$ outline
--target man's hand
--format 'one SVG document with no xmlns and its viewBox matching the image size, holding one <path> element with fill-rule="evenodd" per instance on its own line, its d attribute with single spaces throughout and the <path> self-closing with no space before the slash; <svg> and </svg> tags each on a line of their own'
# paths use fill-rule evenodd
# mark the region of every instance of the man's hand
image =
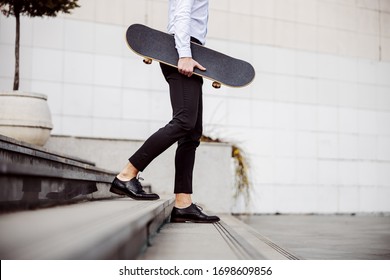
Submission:
<svg viewBox="0 0 390 280">
<path fill-rule="evenodd" d="M 195 67 L 203 71 L 204 71 L 207 69 L 201 65 L 196 61 L 190 57 L 183 57 L 185 58 L 180 58 L 178 62 L 178 67 L 179 73 L 180 73 L 188 77 L 191 77 L 193 73 Z"/>
</svg>

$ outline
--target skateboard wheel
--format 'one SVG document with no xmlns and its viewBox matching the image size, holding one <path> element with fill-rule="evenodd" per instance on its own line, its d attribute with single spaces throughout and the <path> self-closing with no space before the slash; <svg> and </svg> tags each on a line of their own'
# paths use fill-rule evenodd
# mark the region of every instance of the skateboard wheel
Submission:
<svg viewBox="0 0 390 280">
<path fill-rule="evenodd" d="M 143 59 L 143 62 L 146 64 L 151 64 L 152 63 L 152 59 L 148 58 Z"/>
<path fill-rule="evenodd" d="M 221 88 L 221 84 L 218 82 L 214 81 L 212 84 L 213 87 L 217 89 Z"/>
</svg>

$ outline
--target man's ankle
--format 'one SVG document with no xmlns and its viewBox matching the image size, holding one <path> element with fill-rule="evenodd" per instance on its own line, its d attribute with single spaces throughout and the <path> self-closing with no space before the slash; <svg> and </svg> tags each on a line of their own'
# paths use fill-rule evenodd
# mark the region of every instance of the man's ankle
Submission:
<svg viewBox="0 0 390 280">
<path fill-rule="evenodd" d="M 189 207 L 192 203 L 192 201 L 191 194 L 181 193 L 179 193 L 175 195 L 175 207 L 181 209 Z"/>
<path fill-rule="evenodd" d="M 124 181 L 128 181 L 137 176 L 125 175 L 123 175 L 120 173 L 116 176 L 119 180 Z"/>
<path fill-rule="evenodd" d="M 124 181 L 128 181 L 132 179 L 138 175 L 139 172 L 129 161 L 124 168 L 120 172 L 116 177 L 120 180 Z"/>
</svg>

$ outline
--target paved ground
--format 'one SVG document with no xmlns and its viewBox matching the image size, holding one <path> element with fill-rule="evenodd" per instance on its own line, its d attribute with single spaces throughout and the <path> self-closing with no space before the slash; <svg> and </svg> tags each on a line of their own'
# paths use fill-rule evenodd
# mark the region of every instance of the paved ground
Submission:
<svg viewBox="0 0 390 280">
<path fill-rule="evenodd" d="M 292 253 L 304 259 L 313 260 L 390 260 L 390 216 L 378 216 L 324 215 L 257 215 L 253 216 L 241 216 L 240 218 L 255 229 L 261 234 Z"/>
</svg>

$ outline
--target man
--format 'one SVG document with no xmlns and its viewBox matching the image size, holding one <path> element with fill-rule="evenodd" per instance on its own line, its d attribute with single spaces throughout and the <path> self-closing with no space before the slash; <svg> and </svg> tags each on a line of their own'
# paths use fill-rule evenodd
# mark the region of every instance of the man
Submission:
<svg viewBox="0 0 390 280">
<path fill-rule="evenodd" d="M 128 163 L 112 182 L 111 191 L 118 194 L 124 194 L 134 199 L 145 200 L 152 200 L 159 199 L 159 195 L 145 193 L 137 177 L 138 173 L 146 168 L 150 162 L 174 143 L 178 142 L 175 159 L 175 180 L 174 191 L 176 200 L 171 215 L 171 222 L 188 222 L 211 223 L 219 221 L 219 217 L 206 215 L 199 207 L 192 203 L 192 180 L 196 149 L 199 145 L 202 132 L 202 89 L 203 81 L 201 77 L 192 74 L 195 67 L 205 71 L 205 68 L 192 58 L 190 44 L 191 40 L 204 45 L 207 31 L 208 11 L 208 0 L 169 0 L 169 16 L 168 33 L 174 34 L 176 48 L 179 56 L 178 69 L 166 65 L 160 64 L 164 76 L 169 85 L 171 102 L 173 113 L 172 120 L 165 126 L 149 137 L 136 153 L 131 156 Z"/>
</svg>

